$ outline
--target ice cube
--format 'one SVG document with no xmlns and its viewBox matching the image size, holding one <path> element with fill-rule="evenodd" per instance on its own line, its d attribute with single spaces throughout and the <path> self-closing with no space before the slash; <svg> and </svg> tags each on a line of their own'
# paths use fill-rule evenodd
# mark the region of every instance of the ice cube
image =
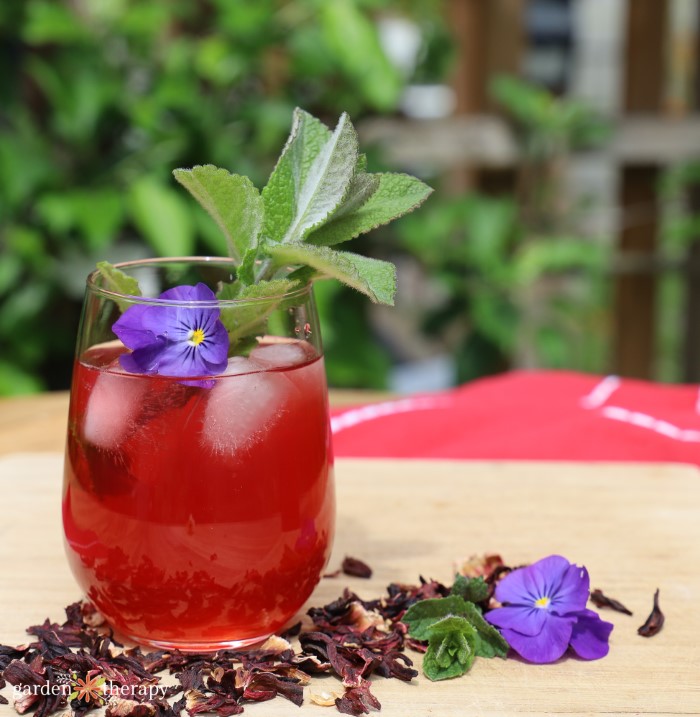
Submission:
<svg viewBox="0 0 700 717">
<path fill-rule="evenodd" d="M 251 373 L 260 372 L 265 367 L 242 356 L 233 356 L 228 359 L 228 364 L 226 370 L 222 372 L 222 376 L 247 374 Z"/>
<path fill-rule="evenodd" d="M 250 358 L 256 362 L 268 368 L 290 368 L 310 361 L 314 356 L 314 348 L 307 342 L 293 339 L 272 343 L 262 343 L 251 351 Z"/>
<path fill-rule="evenodd" d="M 305 365 L 300 366 L 287 372 L 286 375 L 296 388 L 304 396 L 308 398 L 312 397 L 317 398 L 316 394 L 320 394 L 321 400 L 325 401 L 326 385 L 326 379 L 325 368 L 323 358 L 319 359 Z"/>
<path fill-rule="evenodd" d="M 87 441 L 104 449 L 115 449 L 136 424 L 148 383 L 141 378 L 133 377 L 114 368 L 109 371 L 100 372 L 90 393 L 84 418 L 83 433 Z"/>
<path fill-rule="evenodd" d="M 289 402 L 295 390 L 294 386 L 284 374 L 260 370 L 260 366 L 253 361 L 241 358 L 236 364 L 238 374 L 218 378 L 207 399 L 202 440 L 209 449 L 220 454 L 233 453 L 258 441 L 288 410 Z M 248 362 L 248 367 L 257 373 L 246 372 L 244 362 Z"/>
</svg>

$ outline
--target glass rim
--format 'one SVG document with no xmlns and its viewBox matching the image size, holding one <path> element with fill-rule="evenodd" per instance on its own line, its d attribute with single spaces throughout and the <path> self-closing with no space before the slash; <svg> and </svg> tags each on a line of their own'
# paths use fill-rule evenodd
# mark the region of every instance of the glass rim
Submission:
<svg viewBox="0 0 700 717">
<path fill-rule="evenodd" d="M 100 286 L 97 282 L 101 276 L 99 269 L 95 269 L 87 276 L 86 283 L 87 289 L 96 294 L 113 300 L 128 301 L 134 304 L 207 308 L 216 308 L 246 305 L 288 299 L 301 298 L 311 294 L 312 282 L 301 283 L 300 287 L 286 292 L 269 294 L 264 296 L 245 298 L 185 301 L 127 294 Z M 201 256 L 184 256 L 180 257 L 157 257 L 118 262 L 112 266 L 120 270 L 153 266 L 165 266 L 174 264 L 211 265 L 230 266 L 233 270 L 238 270 L 238 264 L 229 257 Z"/>
</svg>

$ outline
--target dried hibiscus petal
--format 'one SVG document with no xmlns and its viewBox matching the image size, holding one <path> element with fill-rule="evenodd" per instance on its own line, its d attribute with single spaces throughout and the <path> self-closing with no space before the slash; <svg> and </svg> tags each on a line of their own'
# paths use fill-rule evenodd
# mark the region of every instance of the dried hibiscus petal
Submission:
<svg viewBox="0 0 700 717">
<path fill-rule="evenodd" d="M 303 688 L 301 684 L 294 679 L 279 676 L 269 672 L 261 672 L 253 674 L 245 687 L 243 694 L 243 698 L 257 701 L 261 701 L 274 698 L 279 695 L 287 699 L 296 705 L 301 706 L 303 699 Z"/>
<path fill-rule="evenodd" d="M 665 619 L 664 615 L 659 607 L 659 590 L 658 587 L 654 594 L 653 607 L 652 611 L 643 625 L 638 628 L 638 634 L 645 637 L 650 637 L 656 635 L 662 629 Z"/>
<path fill-rule="evenodd" d="M 241 714 L 244 709 L 234 698 L 218 695 L 212 695 L 208 696 L 197 690 L 191 690 L 185 694 L 186 701 L 185 708 L 190 715 L 202 713 L 214 713 L 222 717 Z"/>
<path fill-rule="evenodd" d="M 335 702 L 338 711 L 342 713 L 357 716 L 370 713 L 370 708 L 381 709 L 381 704 L 377 698 L 370 692 L 370 681 L 364 680 L 356 686 L 347 688 L 344 695 Z"/>
<path fill-rule="evenodd" d="M 355 577 L 367 579 L 372 576 L 372 569 L 364 562 L 356 558 L 346 556 L 342 564 L 341 568 L 344 574 Z"/>
<path fill-rule="evenodd" d="M 309 693 L 310 702 L 322 706 L 334 706 L 336 702 L 341 696 L 340 694 L 334 691 L 325 690 L 320 692 L 316 692 L 312 690 Z"/>
<path fill-rule="evenodd" d="M 621 613 L 623 613 L 631 616 L 633 613 L 620 602 L 607 596 L 599 589 L 595 589 L 591 592 L 590 597 L 591 601 L 599 608 L 607 607 Z"/>
<path fill-rule="evenodd" d="M 463 562 L 457 572 L 467 577 L 473 578 L 481 576 L 485 578 L 491 575 L 495 569 L 504 566 L 504 562 L 500 555 L 496 554 L 486 554 L 479 556 L 473 555 Z"/>
<path fill-rule="evenodd" d="M 141 703 L 135 700 L 128 699 L 117 697 L 112 697 L 109 701 L 106 711 L 106 717 L 153 717 L 156 713 L 157 708 L 155 704 L 147 703 Z"/>
</svg>

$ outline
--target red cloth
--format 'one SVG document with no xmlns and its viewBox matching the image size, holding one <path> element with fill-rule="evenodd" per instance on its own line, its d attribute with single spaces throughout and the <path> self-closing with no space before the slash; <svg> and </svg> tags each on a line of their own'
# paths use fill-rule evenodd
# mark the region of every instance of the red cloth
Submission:
<svg viewBox="0 0 700 717">
<path fill-rule="evenodd" d="M 406 398 L 379 404 L 333 410 L 334 453 L 339 457 L 387 457 L 410 458 L 676 462 L 700 464 L 700 400 L 697 386 L 659 384 L 635 380 L 553 371 L 516 371 L 476 381 L 449 391 Z"/>
</svg>

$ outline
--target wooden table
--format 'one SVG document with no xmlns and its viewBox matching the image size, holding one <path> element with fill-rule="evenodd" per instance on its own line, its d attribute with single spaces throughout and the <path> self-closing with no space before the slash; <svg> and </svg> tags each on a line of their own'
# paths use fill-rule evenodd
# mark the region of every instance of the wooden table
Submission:
<svg viewBox="0 0 700 717">
<path fill-rule="evenodd" d="M 490 716 L 529 715 L 700 715 L 700 482 L 697 468 L 679 465 L 440 462 L 338 460 L 338 535 L 329 570 L 337 567 L 346 553 L 365 560 L 375 569 L 371 580 L 343 577 L 322 580 L 310 602 L 319 606 L 333 600 L 347 585 L 366 599 L 380 596 L 389 581 L 416 582 L 420 575 L 450 582 L 454 564 L 473 553 L 498 552 L 514 565 L 557 553 L 589 568 L 593 584 L 633 609 L 634 617 L 606 611 L 603 617 L 615 624 L 609 657 L 591 663 L 569 658 L 550 665 L 532 666 L 518 660 L 478 660 L 467 677 L 434 684 L 421 676 L 411 684 L 377 678 L 373 688 L 387 716 L 458 715 Z M 62 608 L 79 596 L 63 555 L 59 513 L 62 455 L 49 453 L 0 457 L 0 493 L 3 497 L 3 516 L 0 522 L 0 643 L 22 643 L 26 638 L 22 629 L 45 618 L 62 619 Z M 659 586 L 666 623 L 662 631 L 650 640 L 635 633 L 651 609 L 653 591 Z M 299 709 L 280 699 L 246 708 L 248 715 L 299 715 Z M 307 701 L 301 713 L 323 714 Z M 0 714 L 12 714 L 10 707 L 0 707 Z"/>
</svg>

